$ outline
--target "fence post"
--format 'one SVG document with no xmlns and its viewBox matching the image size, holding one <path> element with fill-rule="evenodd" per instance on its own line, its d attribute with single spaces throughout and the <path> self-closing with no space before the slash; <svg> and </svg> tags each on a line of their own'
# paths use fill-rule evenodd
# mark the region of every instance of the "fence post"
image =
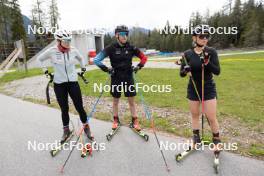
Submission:
<svg viewBox="0 0 264 176">
<path fill-rule="evenodd" d="M 27 72 L 28 72 L 27 64 L 26 53 L 25 44 L 23 39 L 21 39 L 22 50 L 23 60 L 24 65 L 26 73 Z"/>
</svg>

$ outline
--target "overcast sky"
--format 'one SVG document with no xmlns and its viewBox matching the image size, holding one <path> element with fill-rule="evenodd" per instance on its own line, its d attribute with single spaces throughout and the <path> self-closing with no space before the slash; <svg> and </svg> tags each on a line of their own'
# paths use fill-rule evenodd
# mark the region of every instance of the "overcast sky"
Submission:
<svg viewBox="0 0 264 176">
<path fill-rule="evenodd" d="M 111 29 L 120 24 L 125 24 L 129 26 L 138 26 L 151 29 L 155 27 L 159 27 L 164 26 L 167 20 L 169 20 L 170 24 L 175 24 L 183 26 L 186 26 L 192 12 L 198 11 L 202 14 L 205 14 L 207 8 L 212 13 L 221 9 L 223 5 L 227 4 L 228 0 L 152 0 L 57 0 L 61 19 L 59 23 L 60 27 L 71 30 L 75 29 L 102 28 L 106 28 Z M 31 18 L 30 11 L 32 7 L 32 2 L 37 0 L 19 0 L 23 14 Z M 49 0 L 43 0 L 48 2 Z"/>
</svg>

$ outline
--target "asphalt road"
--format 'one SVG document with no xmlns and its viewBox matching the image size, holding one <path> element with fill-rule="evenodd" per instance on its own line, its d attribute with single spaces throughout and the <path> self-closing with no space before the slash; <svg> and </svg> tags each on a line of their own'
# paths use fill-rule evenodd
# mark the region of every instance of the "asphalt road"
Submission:
<svg viewBox="0 0 264 176">
<path fill-rule="evenodd" d="M 171 170 L 170 174 L 167 173 L 164 164 L 152 132 L 147 132 L 150 136 L 149 143 L 145 141 L 128 128 L 123 126 L 110 143 L 105 138 L 106 133 L 110 131 L 111 123 L 101 121 L 93 119 L 91 121 L 92 130 L 96 138 L 98 143 L 105 144 L 105 150 L 97 152 L 95 150 L 92 157 L 84 158 L 80 158 L 80 151 L 74 150 L 73 154 L 65 168 L 64 175 L 119 176 L 146 176 L 181 175 L 210 176 L 214 175 L 214 171 L 212 167 L 213 161 L 213 153 L 207 150 L 194 153 L 180 164 L 176 163 L 174 157 L 178 150 L 168 150 L 164 151 L 166 157 Z M 51 157 L 48 150 L 36 151 L 32 150 L 28 150 L 28 141 L 39 143 L 51 143 L 60 138 L 62 130 L 61 126 L 60 111 L 52 108 L 27 102 L 0 94 L 0 142 L 0 175 L 10 176 L 17 175 L 37 176 L 38 175 L 61 175 L 58 171 L 66 158 L 69 151 L 63 151 L 54 158 Z M 232 176 L 236 175 L 247 176 L 259 176 L 263 175 L 264 167 L 264 162 L 244 157 L 226 152 L 222 152 L 220 157 L 221 161 L 220 172 L 218 175 Z M 159 137 L 162 142 L 167 142 L 170 144 L 176 144 L 185 140 L 182 138 L 171 137 L 159 134 Z M 77 128 L 78 117 L 74 115 L 70 115 Z"/>
</svg>

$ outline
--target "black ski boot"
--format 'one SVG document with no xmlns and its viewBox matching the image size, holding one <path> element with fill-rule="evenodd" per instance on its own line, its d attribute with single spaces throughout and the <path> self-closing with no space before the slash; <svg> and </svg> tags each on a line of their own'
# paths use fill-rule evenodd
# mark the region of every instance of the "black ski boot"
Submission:
<svg viewBox="0 0 264 176">
<path fill-rule="evenodd" d="M 62 144 L 66 141 L 67 141 L 68 138 L 72 135 L 72 131 L 70 131 L 69 126 L 65 126 L 64 128 L 63 126 L 63 133 L 60 143 Z"/>
<path fill-rule="evenodd" d="M 84 131 L 86 135 L 89 140 L 94 141 L 94 137 L 91 133 L 90 127 L 88 123 L 82 125 L 84 125 Z"/>
<path fill-rule="evenodd" d="M 212 140 L 215 146 L 214 153 L 215 155 L 219 155 L 221 150 L 220 146 L 221 142 L 219 135 L 219 133 L 213 133 L 213 137 Z"/>
<path fill-rule="evenodd" d="M 197 146 L 201 145 L 201 139 L 199 134 L 199 130 L 193 130 L 193 146 L 199 145 Z"/>
</svg>

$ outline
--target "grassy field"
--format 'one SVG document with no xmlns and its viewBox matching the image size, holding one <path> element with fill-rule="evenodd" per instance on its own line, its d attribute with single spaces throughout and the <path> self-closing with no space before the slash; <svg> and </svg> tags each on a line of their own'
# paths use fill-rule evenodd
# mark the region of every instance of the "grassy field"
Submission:
<svg viewBox="0 0 264 176">
<path fill-rule="evenodd" d="M 221 76 L 215 77 L 218 93 L 218 113 L 229 114 L 246 122 L 253 126 L 260 123 L 264 124 L 264 120 L 263 116 L 264 112 L 264 93 L 263 89 L 264 85 L 264 53 L 259 53 L 255 54 L 237 55 L 220 57 L 221 69 Z M 169 93 L 151 93 L 153 92 L 143 93 L 147 102 L 153 106 L 162 107 L 176 107 L 187 111 L 188 106 L 186 98 L 186 89 L 188 78 L 179 78 L 179 70 L 175 69 L 150 69 L 144 69 L 137 74 L 138 82 L 148 85 L 158 84 L 159 85 L 171 85 L 173 90 Z M 107 78 L 107 75 L 99 70 L 94 70 L 85 75 L 90 82 L 87 86 L 81 80 L 80 82 L 84 95 L 91 96 L 95 96 L 99 95 L 99 92 L 93 92 L 94 83 L 100 83 L 104 84 Z M 18 71 L 7 74 L 0 79 L 1 84 L 14 80 L 37 75 L 42 74 L 41 69 L 32 69 L 27 73 Z M 109 94 L 105 94 L 106 96 L 110 96 Z"/>
</svg>

